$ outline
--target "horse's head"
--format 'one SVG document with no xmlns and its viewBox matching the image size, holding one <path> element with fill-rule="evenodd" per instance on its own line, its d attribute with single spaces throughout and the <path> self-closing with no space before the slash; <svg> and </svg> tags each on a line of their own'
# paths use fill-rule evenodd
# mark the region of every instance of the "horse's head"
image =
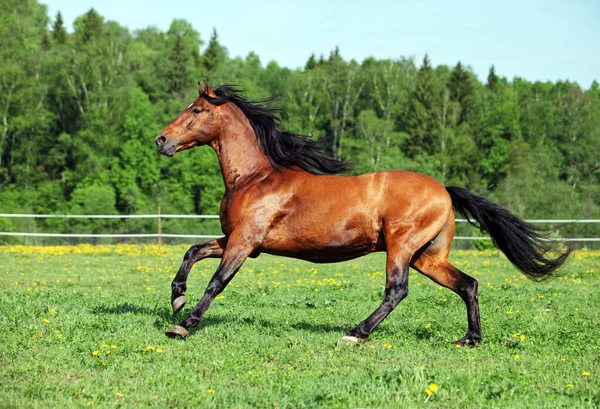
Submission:
<svg viewBox="0 0 600 409">
<path fill-rule="evenodd" d="M 217 98 L 213 90 L 204 81 L 205 89 L 198 82 L 199 97 L 176 117 L 155 139 L 158 151 L 162 154 L 172 156 L 177 152 L 197 146 L 210 143 L 218 133 L 218 118 L 216 114 L 219 109 L 219 105 L 211 104 L 208 99 Z"/>
</svg>

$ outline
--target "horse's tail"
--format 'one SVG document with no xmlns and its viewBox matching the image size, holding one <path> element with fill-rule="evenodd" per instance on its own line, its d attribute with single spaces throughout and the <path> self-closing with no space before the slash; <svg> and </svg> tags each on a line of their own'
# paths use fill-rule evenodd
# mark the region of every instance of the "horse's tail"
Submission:
<svg viewBox="0 0 600 409">
<path fill-rule="evenodd" d="M 471 224 L 483 231 L 488 232 L 495 246 L 504 253 L 511 262 L 522 272 L 533 280 L 540 281 L 548 277 L 557 269 L 563 265 L 569 256 L 571 249 L 560 251 L 556 249 L 557 242 L 545 238 L 550 230 L 538 228 L 522 220 L 500 206 L 474 194 L 463 188 L 450 186 L 446 188 L 451 198 L 454 209 L 464 217 Z M 552 259 L 549 253 L 556 251 L 557 256 Z"/>
</svg>

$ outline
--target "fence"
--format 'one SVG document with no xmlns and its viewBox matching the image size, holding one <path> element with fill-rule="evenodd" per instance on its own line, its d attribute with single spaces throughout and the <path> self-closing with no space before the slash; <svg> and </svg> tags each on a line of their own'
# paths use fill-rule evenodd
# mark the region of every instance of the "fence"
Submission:
<svg viewBox="0 0 600 409">
<path fill-rule="evenodd" d="M 0 236 L 43 237 L 88 238 L 156 238 L 160 246 L 162 238 L 193 238 L 208 239 L 222 237 L 219 235 L 206 235 L 162 233 L 162 219 L 218 219 L 219 215 L 191 215 L 161 214 L 159 206 L 157 214 L 131 215 L 68 215 L 46 214 L 24 214 L 0 213 L 0 218 L 41 218 L 45 219 L 52 218 L 79 219 L 157 219 L 157 233 L 117 233 L 113 234 L 57 233 L 19 232 L 0 232 Z M 580 219 L 576 220 L 556 219 L 528 219 L 524 221 L 534 224 L 559 224 L 600 223 L 600 219 Z M 556 240 L 574 242 L 600 242 L 600 238 L 594 237 L 565 237 L 563 238 L 552 238 Z M 492 240 L 488 237 L 466 236 L 455 236 L 454 239 L 459 240 Z M 467 222 L 467 219 L 456 219 L 457 222 L 462 223 Z"/>
</svg>

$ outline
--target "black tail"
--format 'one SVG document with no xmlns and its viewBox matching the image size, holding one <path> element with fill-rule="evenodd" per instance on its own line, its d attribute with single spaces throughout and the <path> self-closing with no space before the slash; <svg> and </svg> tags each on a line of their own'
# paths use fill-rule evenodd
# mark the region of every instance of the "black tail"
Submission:
<svg viewBox="0 0 600 409">
<path fill-rule="evenodd" d="M 571 250 L 561 251 L 557 250 L 555 241 L 548 240 L 544 237 L 550 230 L 540 229 L 522 220 L 502 207 L 483 198 L 475 195 L 466 189 L 451 186 L 446 188 L 451 198 L 454 209 L 464 217 L 468 222 L 481 230 L 489 233 L 496 247 L 501 250 L 518 269 L 533 280 L 540 281 L 548 277 L 557 269 L 563 265 L 569 256 Z M 556 258 L 548 258 L 547 253 L 556 251 L 558 255 Z"/>
</svg>

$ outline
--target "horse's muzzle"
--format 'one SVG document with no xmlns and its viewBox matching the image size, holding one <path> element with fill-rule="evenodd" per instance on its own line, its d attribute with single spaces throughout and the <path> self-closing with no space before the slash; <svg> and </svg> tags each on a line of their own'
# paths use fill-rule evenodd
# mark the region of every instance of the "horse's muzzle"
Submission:
<svg viewBox="0 0 600 409">
<path fill-rule="evenodd" d="M 167 137 L 163 135 L 160 135 L 155 138 L 155 140 L 157 147 L 158 152 L 167 156 L 172 157 L 174 154 L 176 148 L 175 144 L 169 144 L 168 141 Z"/>
</svg>

